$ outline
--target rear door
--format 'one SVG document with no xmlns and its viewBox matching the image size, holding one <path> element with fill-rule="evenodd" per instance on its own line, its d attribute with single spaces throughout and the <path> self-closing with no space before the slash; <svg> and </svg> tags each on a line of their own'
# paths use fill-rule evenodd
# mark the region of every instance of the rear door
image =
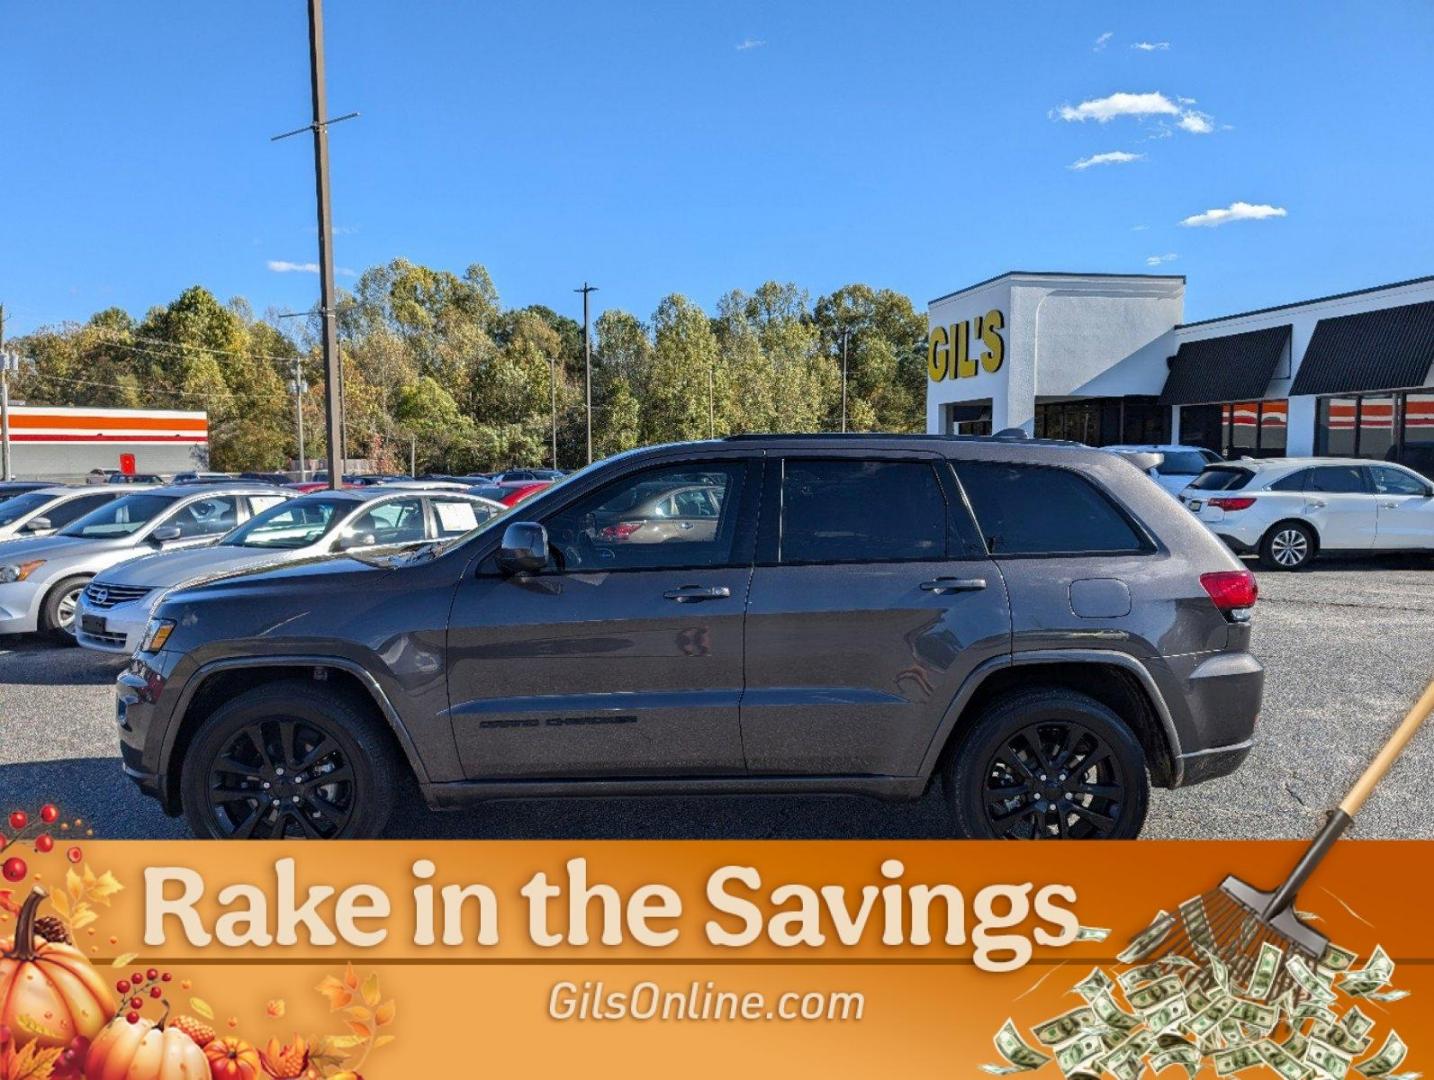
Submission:
<svg viewBox="0 0 1434 1080">
<path fill-rule="evenodd" d="M 915 774 L 941 719 L 963 680 L 983 660 L 1009 652 L 1010 616 L 1002 577 L 979 545 L 947 463 L 937 455 L 855 452 L 768 454 L 758 555 L 747 613 L 746 686 L 740 715 L 747 767 L 753 774 L 909 776 Z"/>
<path fill-rule="evenodd" d="M 1373 465 L 1368 468 L 1376 494 L 1377 512 L 1377 529 L 1375 547 L 1381 549 L 1434 549 L 1434 499 L 1429 482 L 1405 470 L 1383 465 Z"/>
<path fill-rule="evenodd" d="M 1368 550 L 1374 547 L 1377 528 L 1377 510 L 1375 497 L 1366 467 L 1353 465 L 1324 465 L 1313 468 L 1305 486 L 1303 514 L 1319 531 L 1321 548 L 1353 551 Z"/>
</svg>

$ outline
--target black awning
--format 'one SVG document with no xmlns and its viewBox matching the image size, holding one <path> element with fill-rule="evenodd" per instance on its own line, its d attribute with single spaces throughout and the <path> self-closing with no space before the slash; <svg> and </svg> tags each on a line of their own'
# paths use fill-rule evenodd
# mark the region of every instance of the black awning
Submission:
<svg viewBox="0 0 1434 1080">
<path fill-rule="evenodd" d="M 1290 391 L 1291 395 L 1311 395 L 1408 388 L 1424 385 L 1434 362 L 1434 301 L 1430 301 L 1319 320 Z"/>
<path fill-rule="evenodd" d="M 1160 405 L 1183 405 L 1263 399 L 1276 368 L 1290 341 L 1291 324 L 1268 329 L 1182 342 L 1175 356 L 1171 358 L 1169 375 L 1159 399 Z"/>
</svg>

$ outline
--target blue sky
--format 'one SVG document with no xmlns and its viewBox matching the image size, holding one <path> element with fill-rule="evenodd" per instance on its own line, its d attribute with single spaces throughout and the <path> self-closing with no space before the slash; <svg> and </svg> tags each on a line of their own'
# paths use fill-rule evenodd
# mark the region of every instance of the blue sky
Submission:
<svg viewBox="0 0 1434 1080">
<path fill-rule="evenodd" d="M 710 307 L 724 290 L 795 279 L 815 295 L 854 280 L 893 287 L 925 301 L 1007 269 L 1186 273 L 1188 320 L 1434 273 L 1434 146 L 1427 112 L 1434 86 L 1434 5 L 1417 0 L 1371 4 L 1246 3 L 1219 5 L 872 3 L 486 3 L 431 0 L 331 0 L 327 7 L 331 112 L 363 112 L 332 132 L 337 264 L 355 270 L 398 256 L 453 269 L 484 262 L 508 305 L 540 303 L 577 315 L 583 278 L 601 286 L 594 303 L 649 315 L 662 295 L 677 290 Z M 0 0 L 0 290 L 13 334 L 117 304 L 138 314 L 196 282 L 265 310 L 304 310 L 316 301 L 316 276 L 270 266 L 316 259 L 309 140 L 267 141 L 308 119 L 306 26 L 303 0 L 233 3 Z M 1241 203 L 1257 208 L 1219 225 L 1180 222 Z"/>
</svg>

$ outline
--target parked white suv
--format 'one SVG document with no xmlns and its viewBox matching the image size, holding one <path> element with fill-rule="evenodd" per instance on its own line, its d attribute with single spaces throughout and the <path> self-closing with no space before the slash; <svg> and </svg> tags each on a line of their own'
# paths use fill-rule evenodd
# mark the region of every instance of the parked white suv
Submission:
<svg viewBox="0 0 1434 1080">
<path fill-rule="evenodd" d="M 1420 474 L 1398 464 L 1341 458 L 1277 458 L 1261 460 L 1245 459 L 1209 466 L 1178 498 L 1238 554 L 1258 553 L 1263 566 L 1276 570 L 1300 569 L 1319 554 L 1403 551 L 1434 551 L 1434 484 Z"/>
</svg>

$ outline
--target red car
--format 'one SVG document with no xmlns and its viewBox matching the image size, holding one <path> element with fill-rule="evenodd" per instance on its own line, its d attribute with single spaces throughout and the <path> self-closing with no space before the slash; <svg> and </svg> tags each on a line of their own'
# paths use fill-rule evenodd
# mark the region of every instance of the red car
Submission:
<svg viewBox="0 0 1434 1080">
<path fill-rule="evenodd" d="M 552 481 L 515 481 L 496 484 L 484 484 L 468 488 L 469 493 L 498 502 L 511 507 L 552 485 Z"/>
</svg>

